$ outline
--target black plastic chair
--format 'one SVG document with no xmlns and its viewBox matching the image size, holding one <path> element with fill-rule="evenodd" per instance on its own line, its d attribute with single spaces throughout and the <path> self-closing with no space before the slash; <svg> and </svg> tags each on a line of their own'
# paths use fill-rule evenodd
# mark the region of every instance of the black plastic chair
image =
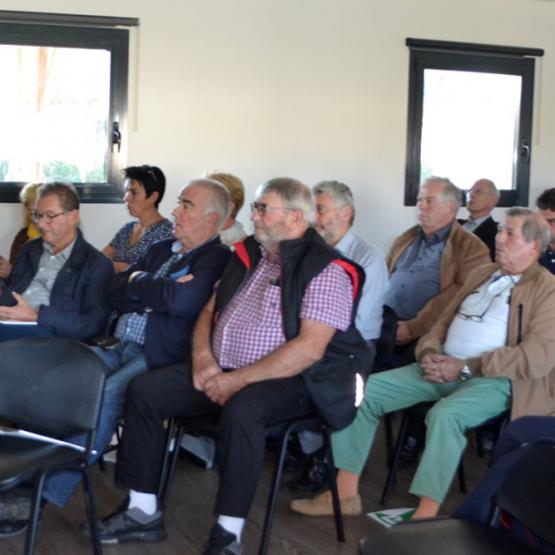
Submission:
<svg viewBox="0 0 555 555">
<path fill-rule="evenodd" d="M 308 430 L 323 433 L 326 450 L 326 458 L 328 466 L 329 485 L 331 489 L 337 538 L 338 542 L 345 542 L 345 536 L 335 475 L 335 468 L 331 446 L 331 430 L 320 417 L 315 417 L 292 421 L 288 421 L 271 428 L 272 437 L 279 437 L 279 447 L 272 480 L 259 547 L 258 555 L 263 555 L 267 553 L 279 487 L 281 482 L 283 467 L 289 439 L 291 434 Z M 210 437 L 217 438 L 218 423 L 218 415 L 207 415 L 198 417 L 181 418 L 169 421 L 166 448 L 166 454 L 164 458 L 158 492 L 158 497 L 161 508 L 165 505 L 173 477 L 178 456 L 181 437 L 185 431 L 199 434 Z"/>
<path fill-rule="evenodd" d="M 36 540 L 44 481 L 49 473 L 64 469 L 80 471 L 83 477 L 87 515 L 90 528 L 94 555 L 101 555 L 101 548 L 97 530 L 94 495 L 88 474 L 88 457 L 93 445 L 103 393 L 105 377 L 105 364 L 87 346 L 73 340 L 58 338 L 29 338 L 0 343 L 0 416 L 13 424 L 14 430 L 3 429 L 0 435 L 0 491 L 6 491 L 24 483 L 32 483 L 34 487 L 29 524 L 24 552 L 28 555 L 33 553 Z M 61 440 L 85 433 L 87 438 L 85 448 Z M 24 434 L 23 430 L 35 435 Z"/>
<path fill-rule="evenodd" d="M 390 529 L 371 534 L 362 539 L 360 543 L 360 554 L 365 555 L 376 555 L 380 554 L 395 555 L 537 555 L 539 551 L 520 542 L 505 531 L 471 521 L 447 518 L 445 519 L 429 519 L 398 524 Z M 555 512 L 555 444 L 551 442 L 539 442 L 529 447 L 529 451 L 507 476 L 497 493 L 496 502 L 498 507 L 516 519 L 546 543 L 555 548 L 555 528 L 552 523 Z"/>
<path fill-rule="evenodd" d="M 432 408 L 435 402 L 422 402 L 403 410 L 401 422 L 394 449 L 390 456 L 388 453 L 388 461 L 389 471 L 384 486 L 380 500 L 380 504 L 383 505 L 387 502 L 390 490 L 396 479 L 396 473 L 400 458 L 401 451 L 407 439 L 407 432 L 411 423 L 418 425 L 425 426 L 424 422 L 428 411 Z M 499 436 L 501 430 L 508 418 L 509 413 L 507 411 L 474 429 L 479 436 L 484 428 L 491 429 L 494 435 L 494 441 L 496 442 Z M 462 458 L 457 470 L 460 493 L 467 493 L 466 482 Z M 481 441 L 479 438 L 478 445 L 479 455 L 481 450 Z M 391 426 L 391 421 L 385 424 Z"/>
</svg>

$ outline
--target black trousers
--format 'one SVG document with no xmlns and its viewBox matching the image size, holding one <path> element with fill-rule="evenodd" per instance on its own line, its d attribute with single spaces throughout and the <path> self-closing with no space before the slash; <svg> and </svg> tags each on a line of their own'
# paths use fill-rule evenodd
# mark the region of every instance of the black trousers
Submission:
<svg viewBox="0 0 555 555">
<path fill-rule="evenodd" d="M 156 493 L 160 476 L 166 434 L 163 425 L 165 418 L 179 416 L 197 416 L 221 411 L 218 445 L 220 482 L 215 509 L 216 514 L 247 518 L 263 465 L 266 429 L 278 423 L 312 414 L 312 404 L 303 379 L 299 376 L 278 380 L 270 380 L 250 385 L 237 393 L 222 407 L 213 403 L 206 395 L 193 389 L 190 364 L 181 364 L 153 371 L 140 375 L 131 382 L 127 389 L 124 415 L 125 423 L 122 440 L 119 448 L 115 477 L 117 483 L 124 487 L 147 493 Z"/>
</svg>

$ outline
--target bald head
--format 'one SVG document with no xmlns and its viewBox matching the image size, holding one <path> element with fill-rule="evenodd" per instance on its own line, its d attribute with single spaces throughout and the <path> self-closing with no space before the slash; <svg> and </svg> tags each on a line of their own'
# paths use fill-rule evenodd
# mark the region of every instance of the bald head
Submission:
<svg viewBox="0 0 555 555">
<path fill-rule="evenodd" d="M 497 205 L 499 198 L 499 193 L 493 181 L 483 178 L 477 180 L 467 194 L 467 209 L 473 219 L 483 218 L 489 216 L 494 207 Z"/>
</svg>

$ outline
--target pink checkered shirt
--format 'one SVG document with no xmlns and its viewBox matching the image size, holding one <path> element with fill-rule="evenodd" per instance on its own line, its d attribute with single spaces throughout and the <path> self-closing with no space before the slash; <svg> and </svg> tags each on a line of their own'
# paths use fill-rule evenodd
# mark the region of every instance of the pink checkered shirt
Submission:
<svg viewBox="0 0 555 555">
<path fill-rule="evenodd" d="M 213 351 L 222 368 L 240 368 L 259 360 L 273 351 L 286 341 L 283 329 L 281 305 L 281 288 L 278 284 L 281 270 L 281 262 L 278 255 L 270 261 L 266 250 L 262 248 L 262 257 L 252 274 L 234 296 L 220 315 L 215 326 L 212 342 Z M 350 327 L 353 298 L 353 288 L 351 279 L 343 269 L 335 264 L 330 264 L 308 284 L 302 302 L 300 319 L 314 320 L 343 331 Z"/>
</svg>

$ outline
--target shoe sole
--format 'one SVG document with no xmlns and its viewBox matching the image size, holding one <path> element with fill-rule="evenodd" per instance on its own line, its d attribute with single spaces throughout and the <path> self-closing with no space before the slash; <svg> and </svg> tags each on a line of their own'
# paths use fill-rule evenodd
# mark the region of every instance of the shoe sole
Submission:
<svg viewBox="0 0 555 555">
<path fill-rule="evenodd" d="M 139 542 L 159 542 L 166 539 L 167 535 L 166 531 L 156 531 L 142 532 L 136 531 L 138 532 L 132 532 L 119 534 L 117 537 L 111 538 L 100 538 L 100 543 L 110 545 L 134 541 Z"/>
<path fill-rule="evenodd" d="M 8 533 L 0 533 L 0 539 L 9 538 L 17 536 L 23 533 L 28 527 L 28 521 L 25 521 L 25 524 L 20 528 L 12 532 Z"/>
</svg>

